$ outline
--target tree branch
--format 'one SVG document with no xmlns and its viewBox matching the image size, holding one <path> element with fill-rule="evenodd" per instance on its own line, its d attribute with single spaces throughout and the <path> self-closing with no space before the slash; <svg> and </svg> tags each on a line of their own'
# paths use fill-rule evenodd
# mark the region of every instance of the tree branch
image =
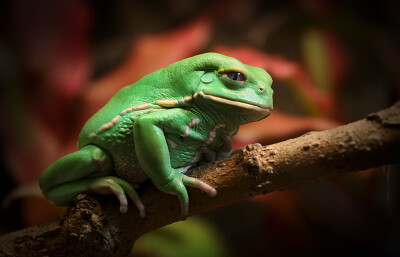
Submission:
<svg viewBox="0 0 400 257">
<path fill-rule="evenodd" d="M 252 196 L 286 188 L 314 179 L 325 177 L 335 174 L 351 172 L 387 164 L 400 162 L 400 101 L 391 107 L 370 115 L 365 119 L 326 131 L 308 133 L 300 137 L 264 147 L 246 146 L 240 153 L 225 159 L 191 170 L 190 175 L 198 178 L 215 187 L 218 191 L 217 198 L 209 198 L 206 194 L 195 189 L 189 189 L 191 216 Z M 180 206 L 176 197 L 162 193 L 148 185 L 140 194 L 147 211 L 147 219 L 139 219 L 137 210 L 131 202 L 127 215 L 119 213 L 118 202 L 113 196 L 101 197 L 82 194 L 76 197 L 74 206 L 70 207 L 66 214 L 51 222 L 4 235 L 0 239 L 0 256 L 106 256 L 124 256 L 129 253 L 136 238 L 145 233 L 179 220 Z"/>
</svg>

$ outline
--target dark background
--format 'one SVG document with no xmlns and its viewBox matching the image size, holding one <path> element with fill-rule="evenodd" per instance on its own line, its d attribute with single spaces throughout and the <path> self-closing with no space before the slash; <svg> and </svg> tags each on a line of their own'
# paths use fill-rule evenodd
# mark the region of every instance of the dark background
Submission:
<svg viewBox="0 0 400 257">
<path fill-rule="evenodd" d="M 399 63 L 399 1 L 335 1 L 331 0 L 263 1 L 259 0 L 239 1 L 210 0 L 206 1 L 165 0 L 153 1 L 83 1 L 19 0 L 0 2 L 0 57 L 1 117 L 0 200 L 18 186 L 32 187 L 0 214 L 0 232 L 5 233 L 51 219 L 64 210 L 55 208 L 39 197 L 34 185 L 44 168 L 63 155 L 75 150 L 76 138 L 84 122 L 120 88 L 148 73 L 180 59 L 204 52 L 215 51 L 236 57 L 244 62 L 267 69 L 274 79 L 274 98 L 275 112 L 268 121 L 245 127 L 235 142 L 236 147 L 255 142 L 271 143 L 294 137 L 310 130 L 326 129 L 362 118 L 367 114 L 389 106 L 399 99 L 400 88 Z M 199 233 L 210 233 L 222 240 L 204 243 L 203 249 L 222 248 L 220 255 L 247 256 L 290 256 L 295 255 L 356 256 L 400 256 L 399 211 L 399 166 L 392 165 L 333 178 L 307 183 L 297 188 L 244 201 L 201 215 L 213 230 Z M 163 245 L 149 239 L 149 246 L 136 255 L 175 256 L 186 256 L 182 254 L 168 255 Z M 173 248 L 180 240 L 178 236 L 168 244 Z"/>
</svg>

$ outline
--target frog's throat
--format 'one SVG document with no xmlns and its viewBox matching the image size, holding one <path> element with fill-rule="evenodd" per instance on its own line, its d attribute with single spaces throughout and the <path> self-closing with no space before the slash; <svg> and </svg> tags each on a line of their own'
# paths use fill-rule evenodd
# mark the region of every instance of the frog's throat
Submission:
<svg viewBox="0 0 400 257">
<path fill-rule="evenodd" d="M 201 91 L 199 92 L 194 94 L 194 98 L 201 97 L 210 99 L 216 102 L 222 103 L 235 106 L 246 109 L 254 110 L 259 112 L 263 112 L 269 114 L 270 114 L 271 110 L 271 108 L 267 107 L 263 107 L 247 103 L 236 101 L 225 98 L 223 98 L 218 96 L 207 94 L 203 94 L 205 93 Z"/>
</svg>

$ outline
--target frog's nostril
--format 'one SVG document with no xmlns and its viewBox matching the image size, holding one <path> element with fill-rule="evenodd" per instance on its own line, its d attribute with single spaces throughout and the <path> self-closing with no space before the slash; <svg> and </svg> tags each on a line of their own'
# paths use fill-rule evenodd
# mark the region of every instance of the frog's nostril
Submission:
<svg viewBox="0 0 400 257">
<path fill-rule="evenodd" d="M 265 88 L 261 86 L 261 88 L 260 86 L 258 91 L 262 93 L 263 92 L 265 91 Z"/>
</svg>

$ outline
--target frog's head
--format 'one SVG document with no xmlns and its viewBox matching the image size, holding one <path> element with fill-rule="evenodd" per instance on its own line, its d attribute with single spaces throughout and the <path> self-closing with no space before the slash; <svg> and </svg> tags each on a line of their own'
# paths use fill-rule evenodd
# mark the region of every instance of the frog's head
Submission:
<svg viewBox="0 0 400 257">
<path fill-rule="evenodd" d="M 238 112 L 243 113 L 248 117 L 247 122 L 258 120 L 267 117 L 270 113 L 273 107 L 273 98 L 272 100 L 273 91 L 271 87 L 272 82 L 272 78 L 264 69 L 252 66 L 246 65 L 234 58 L 214 53 L 210 53 L 197 56 L 202 61 L 199 61 L 198 70 L 204 71 L 201 76 L 199 84 L 193 96 L 197 101 L 201 101 L 201 104 L 210 106 L 210 109 L 217 109 L 217 111 L 228 112 L 233 116 Z"/>
</svg>

